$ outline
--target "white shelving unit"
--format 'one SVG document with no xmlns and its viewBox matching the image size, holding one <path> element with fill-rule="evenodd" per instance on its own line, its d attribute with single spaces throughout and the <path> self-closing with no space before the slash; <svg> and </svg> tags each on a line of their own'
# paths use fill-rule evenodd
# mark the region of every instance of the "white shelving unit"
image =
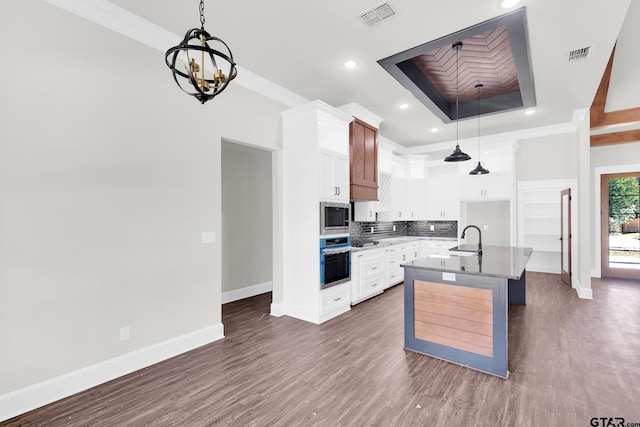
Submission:
<svg viewBox="0 0 640 427">
<path fill-rule="evenodd" d="M 518 181 L 518 246 L 534 248 L 526 270 L 559 274 L 561 269 L 561 243 L 560 239 L 561 231 L 561 191 L 567 188 L 573 188 L 576 183 L 572 180 L 543 180 L 539 181 Z"/>
</svg>

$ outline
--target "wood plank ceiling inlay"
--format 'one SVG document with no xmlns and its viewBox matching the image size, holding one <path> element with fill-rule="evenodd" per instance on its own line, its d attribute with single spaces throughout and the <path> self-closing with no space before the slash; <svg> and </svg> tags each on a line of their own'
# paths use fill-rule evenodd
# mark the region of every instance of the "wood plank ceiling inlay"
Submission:
<svg viewBox="0 0 640 427">
<path fill-rule="evenodd" d="M 503 25 L 483 33 L 463 40 L 463 46 L 459 53 L 459 103 L 463 104 L 477 99 L 476 84 L 481 83 L 485 86 L 481 93 L 481 99 L 488 98 L 520 91 L 517 74 L 507 27 Z M 451 104 L 456 104 L 456 51 L 448 45 L 421 55 L 414 57 L 412 61 L 420 71 L 435 87 L 445 100 Z"/>
</svg>

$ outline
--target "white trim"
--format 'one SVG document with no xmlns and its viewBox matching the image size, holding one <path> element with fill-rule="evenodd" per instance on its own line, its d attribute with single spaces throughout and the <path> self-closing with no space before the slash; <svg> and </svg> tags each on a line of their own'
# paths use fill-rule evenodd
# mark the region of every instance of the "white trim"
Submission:
<svg viewBox="0 0 640 427">
<path fill-rule="evenodd" d="M 164 53 L 170 48 L 178 44 L 183 38 L 129 11 L 106 0 L 45 0 L 49 3 L 67 11 Z M 238 73 L 234 83 L 287 106 L 292 107 L 309 102 L 309 100 L 246 69 L 237 65 Z"/>
<path fill-rule="evenodd" d="M 6 420 L 96 386 L 144 368 L 170 358 L 218 340 L 224 338 L 224 329 L 222 323 L 199 330 L 132 352 L 38 383 L 5 394 L 0 396 L 0 421 Z"/>
<path fill-rule="evenodd" d="M 367 109 L 363 107 L 357 103 L 354 102 L 337 107 L 340 110 L 350 115 L 363 121 L 369 125 L 375 127 L 377 130 L 384 119 Z"/>
<path fill-rule="evenodd" d="M 592 300 L 593 298 L 592 289 L 583 287 L 580 286 L 580 283 L 577 279 L 575 282 L 576 286 L 575 287 L 577 294 L 580 299 L 585 299 Z"/>
<path fill-rule="evenodd" d="M 284 304 L 272 303 L 271 306 L 270 311 L 270 315 L 276 317 L 280 317 L 284 315 L 285 315 L 285 311 Z"/>
<path fill-rule="evenodd" d="M 265 293 L 273 291 L 273 285 L 271 281 L 259 284 L 250 286 L 235 290 L 222 293 L 222 304 L 224 304 L 235 301 L 251 297 Z"/>
<path fill-rule="evenodd" d="M 640 170 L 640 163 L 632 164 L 605 166 L 594 167 L 594 201 L 593 205 L 594 213 L 594 239 L 595 265 L 591 272 L 591 277 L 601 277 L 601 263 L 602 265 L 601 249 L 600 210 L 601 206 L 600 202 L 601 196 L 601 176 L 604 174 L 608 174 L 634 172 Z"/>
</svg>

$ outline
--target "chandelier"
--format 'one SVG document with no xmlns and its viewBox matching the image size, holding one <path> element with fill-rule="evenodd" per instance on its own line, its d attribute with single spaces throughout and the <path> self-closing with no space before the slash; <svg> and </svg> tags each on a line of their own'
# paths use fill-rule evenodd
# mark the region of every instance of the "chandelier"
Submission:
<svg viewBox="0 0 640 427">
<path fill-rule="evenodd" d="M 222 92 L 237 75 L 237 71 L 233 56 L 227 44 L 217 37 L 210 35 L 204 28 L 205 21 L 204 10 L 204 0 L 200 0 L 199 8 L 201 27 L 188 30 L 180 44 L 169 49 L 165 55 L 165 62 L 172 72 L 176 84 L 186 93 L 196 98 L 203 104 Z"/>
</svg>

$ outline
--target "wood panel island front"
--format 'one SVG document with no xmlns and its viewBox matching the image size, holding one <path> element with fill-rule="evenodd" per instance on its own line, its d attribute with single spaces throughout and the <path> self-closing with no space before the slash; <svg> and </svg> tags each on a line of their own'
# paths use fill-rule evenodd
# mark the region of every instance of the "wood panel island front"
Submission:
<svg viewBox="0 0 640 427">
<path fill-rule="evenodd" d="M 432 356 L 504 378 L 508 376 L 507 356 L 508 348 L 508 304 L 526 304 L 526 265 L 532 253 L 532 248 L 492 246 L 485 246 L 480 256 L 476 251 L 476 246 L 463 245 L 448 254 L 437 254 L 417 259 L 402 265 L 405 270 L 404 296 L 405 300 L 405 349 Z"/>
</svg>

